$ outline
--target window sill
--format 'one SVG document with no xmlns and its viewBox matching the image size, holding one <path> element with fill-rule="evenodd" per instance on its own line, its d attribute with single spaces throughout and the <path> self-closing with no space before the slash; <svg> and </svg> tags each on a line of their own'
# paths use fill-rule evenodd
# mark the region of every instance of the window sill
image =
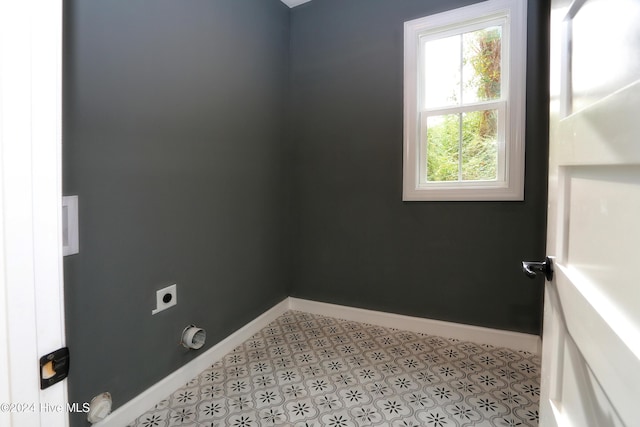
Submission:
<svg viewBox="0 0 640 427">
<path fill-rule="evenodd" d="M 471 182 L 469 183 L 435 183 L 426 185 L 416 188 L 404 188 L 403 193 L 403 201 L 524 201 L 524 192 L 522 186 L 513 185 L 509 187 L 504 183 L 482 182 Z"/>
</svg>

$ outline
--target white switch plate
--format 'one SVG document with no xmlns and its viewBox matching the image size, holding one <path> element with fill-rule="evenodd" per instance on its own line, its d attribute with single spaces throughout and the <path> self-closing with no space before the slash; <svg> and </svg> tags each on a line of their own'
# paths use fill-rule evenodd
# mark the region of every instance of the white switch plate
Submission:
<svg viewBox="0 0 640 427">
<path fill-rule="evenodd" d="M 63 196 L 62 201 L 62 226 L 63 248 L 63 256 L 71 255 L 79 253 L 79 240 L 78 217 L 78 195 L 73 196 Z"/>
<path fill-rule="evenodd" d="M 173 306 L 177 304 L 177 284 L 173 284 L 157 291 L 156 292 L 156 309 L 152 310 L 152 315 L 156 314 Z"/>
</svg>

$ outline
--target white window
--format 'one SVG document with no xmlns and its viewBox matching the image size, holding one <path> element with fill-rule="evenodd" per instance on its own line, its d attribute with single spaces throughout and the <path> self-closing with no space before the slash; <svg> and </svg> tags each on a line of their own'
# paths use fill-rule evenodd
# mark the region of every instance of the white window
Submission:
<svg viewBox="0 0 640 427">
<path fill-rule="evenodd" d="M 404 120 L 404 147 L 403 200 L 409 201 L 430 200 L 524 200 L 525 75 L 526 71 L 526 0 L 490 0 L 484 2 L 411 21 L 405 23 Z"/>
</svg>

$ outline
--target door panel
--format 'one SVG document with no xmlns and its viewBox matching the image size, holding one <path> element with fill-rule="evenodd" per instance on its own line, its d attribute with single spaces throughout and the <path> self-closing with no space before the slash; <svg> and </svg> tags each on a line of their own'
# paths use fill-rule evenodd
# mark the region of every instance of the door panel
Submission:
<svg viewBox="0 0 640 427">
<path fill-rule="evenodd" d="M 572 3 L 561 0 L 552 0 L 552 43 L 548 241 L 547 252 L 555 261 L 555 279 L 546 285 L 542 367 L 541 426 L 637 426 L 636 402 L 640 391 L 640 289 L 636 270 L 640 252 L 637 248 L 640 241 L 640 79 L 640 31 L 635 24 L 640 13 L 640 0 L 579 0 Z"/>
<path fill-rule="evenodd" d="M 637 47 L 640 30 L 637 25 L 640 20 L 640 3 L 635 0 L 591 0 L 586 2 L 575 2 L 573 7 L 574 11 L 566 22 L 571 28 L 571 60 L 572 69 L 570 82 L 572 95 L 572 111 L 578 111 L 631 83 L 637 79 L 637 71 L 640 67 L 640 52 Z"/>
<path fill-rule="evenodd" d="M 600 404 L 592 399 L 594 395 L 602 394 L 613 402 L 622 419 L 630 426 L 635 418 L 634 410 L 637 398 L 640 375 L 638 368 L 638 358 L 628 346 L 629 341 L 617 333 L 625 331 L 625 324 L 615 310 L 614 304 L 597 291 L 595 284 L 575 269 L 557 266 L 556 271 L 556 286 L 568 334 L 565 340 L 565 369 L 561 375 L 576 375 L 585 385 L 581 390 L 588 408 L 606 405 L 604 399 Z M 610 424 L 594 423 L 573 423 L 584 426 L 607 426 Z M 554 398 L 558 402 L 563 402 L 563 392 Z M 573 373 L 567 373 L 566 368 L 571 368 Z M 591 375 L 596 381 L 589 380 Z"/>
<path fill-rule="evenodd" d="M 568 188 L 566 201 L 567 234 L 565 265 L 588 279 L 595 294 L 599 294 L 602 299 L 610 300 L 637 329 L 640 325 L 640 312 L 634 308 L 636 301 L 640 300 L 640 289 L 637 277 L 633 277 L 625 273 L 625 267 L 633 265 L 638 261 L 638 252 L 623 242 L 640 242 L 640 228 L 626 226 L 638 220 L 640 210 L 640 166 L 585 166 L 583 167 L 568 167 L 563 171 L 564 185 Z"/>
</svg>

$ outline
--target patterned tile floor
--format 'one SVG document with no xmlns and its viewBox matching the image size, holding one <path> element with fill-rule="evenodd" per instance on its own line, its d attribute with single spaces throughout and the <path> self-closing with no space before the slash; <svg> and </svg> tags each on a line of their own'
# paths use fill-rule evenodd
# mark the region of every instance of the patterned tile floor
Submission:
<svg viewBox="0 0 640 427">
<path fill-rule="evenodd" d="M 406 426 L 449 427 L 454 426 L 538 426 L 539 358 L 531 353 L 381 327 L 294 311 L 286 313 L 130 424 L 129 427 L 189 426 L 224 427 L 287 426 L 303 427 Z"/>
</svg>

